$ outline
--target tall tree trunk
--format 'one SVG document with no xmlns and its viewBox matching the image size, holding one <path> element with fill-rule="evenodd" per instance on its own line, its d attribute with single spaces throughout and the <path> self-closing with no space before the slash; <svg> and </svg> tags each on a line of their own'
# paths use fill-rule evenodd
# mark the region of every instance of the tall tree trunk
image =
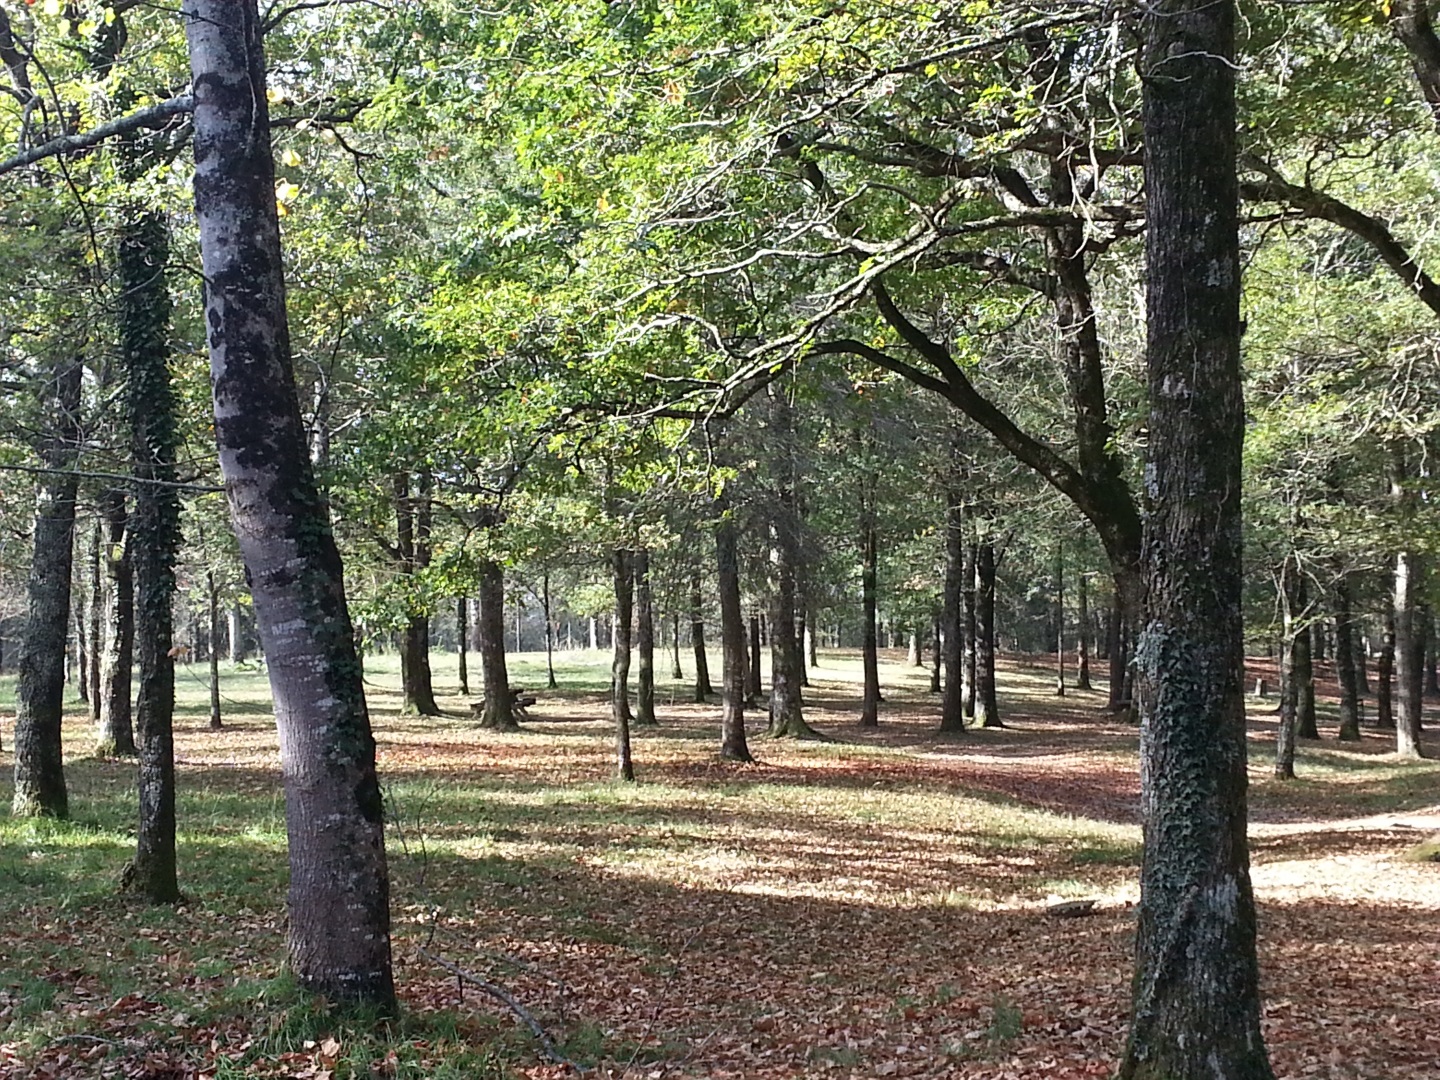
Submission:
<svg viewBox="0 0 1440 1080">
<path fill-rule="evenodd" d="M 505 644 L 505 604 L 503 571 L 499 563 L 485 559 L 478 568 L 477 601 L 477 623 L 483 687 L 485 699 L 480 721 L 480 727 L 502 731 L 515 731 L 520 729 L 513 708 L 513 700 L 508 679 Z"/>
<path fill-rule="evenodd" d="M 1376 662 L 1376 725 L 1384 731 L 1396 728 L 1394 709 L 1394 687 L 1393 678 L 1395 655 L 1395 625 L 1393 604 L 1387 602 L 1384 614 L 1380 653 Z"/>
<path fill-rule="evenodd" d="M 221 707 L 221 697 L 219 688 L 220 592 L 213 570 L 206 571 L 209 631 L 210 639 L 207 654 L 209 673 L 209 727 L 213 730 L 220 730 L 223 726 Z"/>
<path fill-rule="evenodd" d="M 1293 779 L 1300 699 L 1300 681 L 1297 677 L 1297 657 L 1303 604 L 1299 588 L 1299 570 L 1294 556 L 1286 556 L 1279 569 L 1279 596 L 1282 613 L 1280 672 L 1280 705 L 1277 728 L 1274 774 L 1278 779 Z"/>
<path fill-rule="evenodd" d="M 690 585 L 691 631 L 691 640 L 696 670 L 694 692 L 695 703 L 703 704 L 714 691 L 710 679 L 706 649 L 700 576 L 698 571 L 692 574 Z"/>
<path fill-rule="evenodd" d="M 105 564 L 107 578 L 105 643 L 102 664 L 102 687 L 97 752 L 102 756 L 133 756 L 137 754 L 132 717 L 132 680 L 134 625 L 133 577 L 126 533 L 127 516 L 123 492 L 113 489 L 102 493 L 100 505 L 106 531 Z"/>
<path fill-rule="evenodd" d="M 1147 359 L 1151 433 L 1145 479 L 1151 506 L 1144 537 L 1145 626 L 1136 653 L 1140 695 L 1144 843 L 1130 1030 L 1119 1080 L 1273 1080 L 1261 1033 L 1255 917 L 1246 838 L 1246 754 L 1243 694 L 1241 455 L 1244 421 L 1240 368 L 1238 201 L 1235 160 L 1234 11 L 1232 0 L 1157 0 L 1146 12 L 1141 63 L 1147 209 Z"/>
<path fill-rule="evenodd" d="M 1348 573 L 1342 569 L 1337 572 L 1332 594 L 1335 625 L 1335 662 L 1340 694 L 1339 710 L 1340 714 L 1339 737 L 1341 741 L 1357 741 L 1361 740 L 1360 721 L 1360 698 L 1356 668 L 1350 581 Z"/>
<path fill-rule="evenodd" d="M 978 649 L 979 627 L 976 587 L 976 568 L 978 561 L 979 545 L 973 542 L 966 544 L 963 554 L 962 581 L 960 596 L 963 608 L 961 626 L 963 638 L 961 642 L 963 668 L 961 686 L 962 710 L 966 719 L 974 719 L 976 715 L 979 653 Z"/>
<path fill-rule="evenodd" d="M 616 606 L 616 612 L 612 636 L 613 645 L 611 703 L 612 718 L 615 728 L 615 742 L 618 779 L 632 783 L 635 779 L 630 736 L 631 713 L 628 699 L 631 643 L 630 631 L 633 608 L 634 570 L 631 553 L 623 549 L 616 549 L 612 556 L 613 582 Z"/>
<path fill-rule="evenodd" d="M 654 625 L 649 556 L 648 550 L 641 548 L 632 554 L 635 580 L 637 675 L 636 724 L 652 727 L 658 723 L 655 712 L 654 647 Z"/>
<path fill-rule="evenodd" d="M 978 545 L 976 563 L 976 600 L 977 618 L 976 641 L 976 714 L 980 728 L 1004 727 L 999 713 L 996 680 L 995 593 L 996 581 L 996 556 L 994 543 L 987 541 Z"/>
<path fill-rule="evenodd" d="M 267 662 L 280 743 L 290 858 L 289 965 L 300 985 L 334 1000 L 369 1002 L 388 1010 L 394 1003 L 382 797 L 375 770 L 375 754 L 338 551 L 309 460 L 290 356 L 260 20 L 255 0 L 183 0 L 194 91 L 195 196 L 202 255 L 216 429 L 222 471 Z"/>
<path fill-rule="evenodd" d="M 672 668 L 671 675 L 672 681 L 680 681 L 684 679 L 684 674 L 681 662 L 680 632 L 680 614 L 677 610 L 671 612 L 671 656 Z"/>
<path fill-rule="evenodd" d="M 805 643 L 807 666 L 811 668 L 818 667 L 818 640 L 820 629 L 818 624 L 817 613 L 812 604 L 807 604 Z"/>
<path fill-rule="evenodd" d="M 87 664 L 85 679 L 89 692 L 87 696 L 92 723 L 99 724 L 102 693 L 101 684 L 101 658 L 104 646 L 104 582 L 102 572 L 104 529 L 102 516 L 97 512 L 93 519 L 87 556 L 88 595 L 87 642 Z"/>
<path fill-rule="evenodd" d="M 1088 580 L 1086 573 L 1082 572 L 1077 577 L 1077 613 L 1078 627 L 1077 648 L 1078 652 L 1076 685 L 1078 689 L 1088 691 L 1092 689 L 1090 674 L 1090 656 L 1091 616 L 1089 605 Z"/>
<path fill-rule="evenodd" d="M 964 605 L 965 579 L 964 507 L 958 492 L 950 491 L 947 495 L 944 538 L 944 576 L 941 620 L 938 629 L 938 651 L 943 653 L 945 678 L 940 727 L 941 732 L 963 732 L 965 717 L 965 661 L 962 628 L 962 609 Z"/>
<path fill-rule="evenodd" d="M 555 624 L 552 612 L 552 602 L 548 569 L 543 572 L 542 581 L 542 605 L 546 628 L 547 689 L 558 689 L 554 666 Z"/>
<path fill-rule="evenodd" d="M 776 447 L 773 452 L 774 488 L 769 524 L 772 542 L 771 561 L 775 579 L 768 624 L 771 661 L 770 730 L 776 737 L 814 738 L 818 736 L 804 719 L 801 686 L 803 662 L 795 632 L 798 574 L 801 563 L 800 544 L 800 520 L 794 452 L 793 407 L 782 391 L 771 396 L 769 420 Z"/>
<path fill-rule="evenodd" d="M 459 693 L 463 696 L 469 696 L 469 676 L 467 659 L 469 634 L 468 599 L 462 596 L 456 599 L 456 644 Z"/>
<path fill-rule="evenodd" d="M 230 606 L 227 617 L 227 638 L 229 653 L 229 659 L 232 665 L 241 663 L 245 659 L 244 640 L 244 631 L 241 608 L 238 602 Z"/>
<path fill-rule="evenodd" d="M 398 556 L 400 573 L 411 580 L 429 564 L 432 526 L 432 481 L 426 469 L 415 480 L 413 494 L 411 475 L 407 472 L 398 472 L 393 479 L 397 522 L 397 539 L 395 549 Z M 401 635 L 400 650 L 403 711 L 423 716 L 440 716 L 440 711 L 434 694 L 432 673 L 429 660 L 430 628 L 428 615 L 412 609 Z"/>
<path fill-rule="evenodd" d="M 1064 580 L 1063 546 L 1057 546 L 1055 578 L 1056 583 L 1055 602 L 1055 633 L 1057 664 L 1055 696 L 1066 696 L 1065 651 Z"/>
<path fill-rule="evenodd" d="M 749 650 L 746 674 L 746 690 L 748 703 L 753 706 L 762 692 L 761 649 L 760 623 L 758 614 L 752 611 L 748 619 L 748 636 Z"/>
<path fill-rule="evenodd" d="M 942 693 L 942 687 L 942 620 L 941 615 L 937 613 L 932 620 L 930 643 L 931 647 L 931 661 L 929 685 L 928 689 L 930 693 Z"/>
<path fill-rule="evenodd" d="M 720 513 L 715 528 L 715 544 L 721 624 L 722 666 L 722 708 L 720 756 L 724 759 L 743 762 L 754 761 L 748 746 L 744 717 L 746 702 L 745 674 L 746 670 L 746 632 L 742 613 L 736 529 L 724 503 L 716 505 Z"/>
<path fill-rule="evenodd" d="M 1393 659 L 1395 682 L 1395 709 L 1396 753 L 1404 757 L 1418 758 L 1422 756 L 1420 743 L 1423 677 L 1416 646 L 1416 610 L 1421 581 L 1421 563 L 1417 554 L 1402 551 L 1395 556 L 1393 600 Z"/>
<path fill-rule="evenodd" d="M 860 525 L 860 542 L 862 597 L 862 657 L 863 679 L 862 711 L 859 723 L 863 727 L 878 726 L 878 706 L 881 699 L 878 670 L 877 613 L 877 531 L 875 517 L 873 482 L 869 477 L 862 481 Z"/>
<path fill-rule="evenodd" d="M 54 424 L 40 453 L 47 472 L 40 480 L 33 538 L 33 552 L 27 590 L 27 612 L 18 670 L 14 740 L 15 772 L 12 812 L 17 816 L 68 817 L 68 795 L 64 776 L 61 731 L 63 712 L 66 652 L 70 615 L 77 480 L 74 469 L 81 436 L 80 407 L 83 365 L 77 357 L 60 361 L 51 372 L 44 392 Z"/>
</svg>

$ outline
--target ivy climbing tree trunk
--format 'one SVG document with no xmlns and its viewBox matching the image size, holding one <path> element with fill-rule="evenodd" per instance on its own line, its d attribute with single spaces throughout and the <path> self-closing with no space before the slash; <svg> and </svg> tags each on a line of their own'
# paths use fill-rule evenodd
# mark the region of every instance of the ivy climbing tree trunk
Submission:
<svg viewBox="0 0 1440 1080">
<path fill-rule="evenodd" d="M 77 356 L 58 360 L 48 373 L 44 391 L 53 426 L 41 449 L 41 460 L 47 471 L 39 483 L 33 538 L 33 553 L 27 588 L 27 611 L 18 669 L 14 739 L 15 766 L 12 811 L 16 816 L 68 817 L 68 795 L 64 776 L 61 734 L 67 640 L 70 614 L 77 480 L 74 468 L 81 436 L 80 411 L 83 364 Z"/>
<path fill-rule="evenodd" d="M 175 563 L 181 543 L 179 495 L 174 485 L 179 431 L 176 399 L 169 368 L 170 301 L 166 275 L 169 242 L 168 227 L 161 215 L 135 207 L 134 218 L 123 227 L 119 246 L 120 342 L 136 489 L 128 530 L 133 563 L 137 676 L 136 732 L 139 751 L 139 817 L 135 857 L 121 881 L 125 887 L 153 903 L 175 903 L 180 899 L 176 860 L 176 801 L 173 727 L 174 677 L 172 606 L 175 590 Z"/>
<path fill-rule="evenodd" d="M 1120 1080 L 1273 1080 L 1261 1033 L 1255 915 L 1246 838 L 1246 760 L 1241 599 L 1241 450 L 1244 428 L 1240 365 L 1240 299 L 1233 0 L 1155 0 L 1144 15 L 1141 63 L 1147 212 L 1147 357 L 1151 436 L 1145 474 L 1150 504 L 1143 549 L 1144 625 L 1135 656 L 1139 672 L 1144 839 L 1130 1030 Z"/>
<path fill-rule="evenodd" d="M 280 743 L 289 848 L 289 960 L 300 985 L 336 1001 L 360 1001 L 393 1009 L 388 874 L 384 845 L 382 797 L 375 770 L 375 751 L 344 589 L 340 558 L 310 462 L 291 363 L 260 20 L 256 0 L 185 0 L 182 8 L 192 69 L 196 208 L 206 289 L 205 317 L 221 468 L 267 662 Z"/>
<path fill-rule="evenodd" d="M 105 605 L 105 629 L 101 671 L 101 696 L 97 752 L 104 756 L 135 756 L 137 752 L 134 734 L 131 696 L 134 634 L 133 578 L 126 537 L 127 515 L 124 494 L 112 488 L 101 495 L 101 511 L 105 525 L 105 546 L 104 559 L 107 581 Z"/>
</svg>

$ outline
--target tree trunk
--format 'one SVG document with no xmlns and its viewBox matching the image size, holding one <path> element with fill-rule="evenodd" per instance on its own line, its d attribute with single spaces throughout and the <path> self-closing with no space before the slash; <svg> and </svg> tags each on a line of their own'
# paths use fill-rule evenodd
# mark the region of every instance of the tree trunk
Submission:
<svg viewBox="0 0 1440 1080">
<path fill-rule="evenodd" d="M 101 681 L 101 657 L 104 645 L 104 585 L 102 573 L 102 551 L 104 544 L 102 515 L 96 513 L 92 525 L 87 561 L 88 583 L 88 612 L 87 663 L 84 680 L 88 690 L 87 699 L 90 706 L 91 723 L 99 723 L 102 696 Z"/>
<path fill-rule="evenodd" d="M 942 693 L 942 635 L 941 618 L 938 614 L 932 619 L 931 638 L 931 661 L 929 687 L 929 693 Z"/>
<path fill-rule="evenodd" d="M 1356 669 L 1350 582 L 1348 574 L 1342 570 L 1337 573 L 1333 590 L 1335 630 L 1335 662 L 1340 694 L 1339 710 L 1340 714 L 1339 737 L 1341 741 L 1359 741 L 1361 737 L 1360 724 L 1360 696 Z"/>
<path fill-rule="evenodd" d="M 978 563 L 979 544 L 971 543 L 966 545 L 963 553 L 962 582 L 960 595 L 963 609 L 961 626 L 963 639 L 960 643 L 963 664 L 961 689 L 963 717 L 974 720 L 976 714 L 978 670 L 978 645 L 979 629 L 976 588 L 976 567 Z"/>
<path fill-rule="evenodd" d="M 867 477 L 862 483 L 860 524 L 861 579 L 862 587 L 862 656 L 863 678 L 862 711 L 859 723 L 862 727 L 878 726 L 878 706 L 881 698 L 878 673 L 877 608 L 877 530 L 874 515 L 874 497 L 871 480 Z"/>
<path fill-rule="evenodd" d="M 700 574 L 698 571 L 692 574 L 690 583 L 691 641 L 696 668 L 694 692 L 695 703 L 703 704 L 714 691 L 710 678 L 706 651 Z"/>
<path fill-rule="evenodd" d="M 630 628 L 633 611 L 634 570 L 631 553 L 623 549 L 615 549 L 612 558 L 613 579 L 616 607 L 616 612 L 612 635 L 613 647 L 611 696 L 612 702 L 612 720 L 615 726 L 615 741 L 618 779 L 633 783 L 635 775 L 631 750 L 630 727 L 631 714 L 628 699 L 631 642 Z"/>
<path fill-rule="evenodd" d="M 1388 730 L 1396 728 L 1394 710 L 1394 686 L 1392 678 L 1395 658 L 1395 625 L 1393 605 L 1387 602 L 1383 620 L 1383 627 L 1380 652 L 1376 662 L 1376 723 L 1379 728 Z"/>
<path fill-rule="evenodd" d="M 468 600 L 462 596 L 456 600 L 456 645 L 459 692 L 462 696 L 469 696 L 470 692 L 467 656 L 469 631 Z"/>
<path fill-rule="evenodd" d="M 680 639 L 680 613 L 672 610 L 671 617 L 671 651 L 672 671 L 671 675 L 672 681 L 680 681 L 684 679 L 684 674 L 681 662 Z"/>
<path fill-rule="evenodd" d="M 134 630 L 133 576 L 126 538 L 127 517 L 123 492 L 110 489 L 101 495 L 101 510 L 106 529 L 105 560 L 107 581 L 105 643 L 102 664 L 102 689 L 97 751 L 101 756 L 135 756 L 138 752 L 135 742 L 132 711 L 132 677 Z"/>
<path fill-rule="evenodd" d="M 1147 356 L 1151 435 L 1145 475 L 1151 506 L 1144 537 L 1145 626 L 1136 654 L 1140 695 L 1144 843 L 1130 1030 L 1119 1080 L 1273 1080 L 1261 1033 L 1255 917 L 1247 848 L 1240 495 L 1244 408 L 1241 394 L 1238 236 L 1233 55 L 1234 11 L 1231 1 L 1157 0 L 1145 15 L 1142 70 L 1147 226 Z"/>
<path fill-rule="evenodd" d="M 722 710 L 720 755 L 724 759 L 743 762 L 754 761 L 748 746 L 744 717 L 746 702 L 745 674 L 746 636 L 741 604 L 737 541 L 735 525 L 723 503 L 716 506 L 720 513 L 715 530 L 715 542 L 721 625 L 722 660 Z"/>
<path fill-rule="evenodd" d="M 1064 582 L 1063 559 L 1063 547 L 1057 547 L 1056 562 L 1055 622 L 1056 626 L 1055 633 L 1057 664 L 1055 696 L 1066 696 L 1065 651 Z"/>
<path fill-rule="evenodd" d="M 279 734 L 290 858 L 289 965 L 300 985 L 334 1000 L 367 1002 L 389 1010 L 394 1004 L 382 798 L 375 771 L 375 752 L 344 590 L 340 558 L 309 459 L 291 364 L 259 13 L 255 0 L 183 0 L 194 90 L 195 194 L 206 293 L 205 312 L 221 468 L 265 652 Z"/>
<path fill-rule="evenodd" d="M 995 599 L 996 575 L 996 561 L 994 544 L 988 541 L 978 545 L 976 564 L 976 598 L 977 620 L 976 647 L 976 712 L 979 728 L 1003 728 L 998 708 L 996 676 Z"/>
<path fill-rule="evenodd" d="M 816 610 L 812 606 L 807 607 L 806 620 L 805 646 L 807 663 L 808 667 L 813 668 L 818 667 L 818 643 L 819 629 Z"/>
<path fill-rule="evenodd" d="M 1279 596 L 1282 613 L 1282 632 L 1280 666 L 1280 704 L 1277 728 L 1274 774 L 1278 779 L 1293 779 L 1300 698 L 1300 683 L 1297 677 L 1297 661 L 1300 618 L 1303 607 L 1299 586 L 1299 569 L 1291 555 L 1283 561 L 1279 570 Z"/>
<path fill-rule="evenodd" d="M 546 628 L 547 689 L 558 689 L 554 667 L 555 625 L 552 613 L 552 602 L 548 569 L 543 573 L 542 582 L 542 605 Z"/>
<path fill-rule="evenodd" d="M 219 641 L 220 635 L 219 590 L 213 570 L 208 570 L 206 574 L 210 641 L 207 656 L 209 671 L 209 726 L 213 731 L 223 728 L 219 682 Z"/>
<path fill-rule="evenodd" d="M 817 734 L 804 719 L 801 684 L 803 662 L 795 632 L 798 570 L 800 566 L 800 518 L 796 488 L 797 480 L 794 453 L 793 406 L 782 392 L 770 397 L 771 432 L 775 439 L 774 464 L 774 490 L 769 524 L 772 542 L 771 561 L 774 574 L 774 586 L 768 622 L 771 656 L 770 732 L 777 737 L 817 738 Z"/>
<path fill-rule="evenodd" d="M 1419 557 L 1410 551 L 1396 554 L 1394 570 L 1393 611 L 1393 659 L 1395 682 L 1395 705 L 1396 753 L 1403 757 L 1418 758 L 1423 756 L 1420 743 L 1423 677 L 1416 646 L 1416 612 L 1418 595 L 1421 587 L 1421 565 Z"/>
<path fill-rule="evenodd" d="M 1090 640 L 1091 630 L 1087 575 L 1083 572 L 1078 575 L 1077 584 L 1077 611 L 1078 627 L 1077 648 L 1078 652 L 1076 685 L 1078 689 L 1088 691 L 1092 689 L 1090 674 Z"/>
<path fill-rule="evenodd" d="M 655 713 L 654 648 L 654 624 L 648 550 L 641 548 L 632 554 L 635 578 L 637 674 L 637 687 L 636 724 L 652 727 L 658 723 Z"/>
<path fill-rule="evenodd" d="M 77 480 L 73 470 L 81 435 L 79 415 L 83 366 L 77 358 L 57 363 L 46 385 L 46 398 L 54 425 L 40 454 L 47 471 L 40 482 L 34 528 L 33 553 L 27 588 L 27 612 L 18 670 L 14 740 L 15 773 L 12 812 L 17 816 L 68 817 L 68 797 L 64 775 L 61 737 L 67 640 L 70 615 Z"/>
<path fill-rule="evenodd" d="M 227 617 L 227 639 L 229 651 L 229 659 L 232 665 L 241 663 L 245 657 L 245 651 L 243 645 L 243 637 L 244 633 L 241 607 L 237 602 L 230 607 Z"/>
<path fill-rule="evenodd" d="M 760 624 L 758 614 L 752 611 L 748 620 L 749 655 L 746 673 L 746 686 L 747 702 L 753 706 L 762 692 Z"/>
<path fill-rule="evenodd" d="M 480 727 L 500 731 L 518 731 L 520 726 L 514 712 L 506 662 L 505 637 L 504 579 L 500 563 L 485 559 L 478 567 L 477 623 L 483 687 L 485 699 L 480 719 Z"/>
<path fill-rule="evenodd" d="M 939 634 L 940 650 L 943 654 L 945 679 L 940 728 L 942 732 L 964 732 L 965 720 L 966 661 L 962 628 L 962 609 L 965 605 L 966 571 L 963 504 L 957 492 L 948 492 L 945 518 L 943 603 Z M 969 593 L 973 599 L 973 585 Z"/>
<path fill-rule="evenodd" d="M 393 477 L 397 530 L 396 552 L 399 572 L 412 581 L 429 563 L 432 520 L 431 480 L 428 471 L 422 471 L 416 479 L 413 493 L 410 473 L 402 471 Z M 429 616 L 412 608 L 401 634 L 400 650 L 403 713 L 439 717 L 440 711 L 434 695 L 433 680 L 429 659 L 430 635 Z"/>
</svg>

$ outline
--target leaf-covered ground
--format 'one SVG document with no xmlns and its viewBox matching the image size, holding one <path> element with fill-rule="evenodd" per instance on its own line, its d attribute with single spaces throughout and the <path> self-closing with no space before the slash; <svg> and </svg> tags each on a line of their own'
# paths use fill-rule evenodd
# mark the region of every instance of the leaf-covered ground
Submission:
<svg viewBox="0 0 1440 1080">
<path fill-rule="evenodd" d="M 860 731 L 853 657 L 825 656 L 809 693 L 810 718 L 835 741 L 797 744 L 752 737 L 758 765 L 724 765 L 715 757 L 717 707 L 689 705 L 687 687 L 662 683 L 659 729 L 636 730 L 637 786 L 613 783 L 599 654 L 571 654 L 560 671 L 566 690 L 542 694 L 526 733 L 500 736 L 473 728 L 458 697 L 444 700 L 457 715 L 436 720 L 399 717 L 385 660 L 370 665 L 380 759 L 389 798 L 397 975 L 406 1009 L 391 1023 L 335 1015 L 295 993 L 284 979 L 284 832 L 273 735 L 260 674 L 226 671 L 227 730 L 204 730 L 202 668 L 181 669 L 181 859 L 187 902 L 177 911 L 145 909 L 113 895 L 130 843 L 134 765 L 88 759 L 89 727 L 77 713 L 66 729 L 74 822 L 0 822 L 0 1077 L 180 1079 L 204 1077 L 562 1077 L 506 1008 L 435 964 L 421 948 L 506 989 L 594 1076 L 1087 1078 L 1111 1073 L 1123 1042 L 1138 858 L 1136 731 L 1106 718 L 1100 692 L 1054 697 L 1052 675 L 1012 660 L 1002 682 L 1008 728 L 939 738 L 925 674 L 889 657 L 880 729 Z M 1407 857 L 1440 823 L 1440 768 L 1394 760 L 1380 732 L 1346 748 L 1331 739 L 1302 747 L 1298 782 L 1270 780 L 1271 702 L 1252 702 L 1252 840 L 1270 1045 L 1278 1076 L 1365 1080 L 1440 1076 L 1440 958 L 1435 950 L 1440 864 Z M 1091 915 L 1060 919 L 1046 906 L 1075 898 L 1097 901 Z M 13 714 L 0 703 L 7 775 Z M 517 681 L 540 686 L 533 657 Z"/>
</svg>

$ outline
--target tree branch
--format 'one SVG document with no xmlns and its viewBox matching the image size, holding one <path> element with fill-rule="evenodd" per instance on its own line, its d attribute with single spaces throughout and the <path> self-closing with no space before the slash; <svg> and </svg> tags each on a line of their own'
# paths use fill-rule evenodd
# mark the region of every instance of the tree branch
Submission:
<svg viewBox="0 0 1440 1080">
<path fill-rule="evenodd" d="M 193 96 L 183 94 L 100 125 L 85 133 L 63 136 L 23 151 L 0 162 L 0 176 L 45 159 L 74 153 L 92 148 L 110 138 L 146 129 L 164 129 L 174 117 L 193 111 Z"/>
</svg>

